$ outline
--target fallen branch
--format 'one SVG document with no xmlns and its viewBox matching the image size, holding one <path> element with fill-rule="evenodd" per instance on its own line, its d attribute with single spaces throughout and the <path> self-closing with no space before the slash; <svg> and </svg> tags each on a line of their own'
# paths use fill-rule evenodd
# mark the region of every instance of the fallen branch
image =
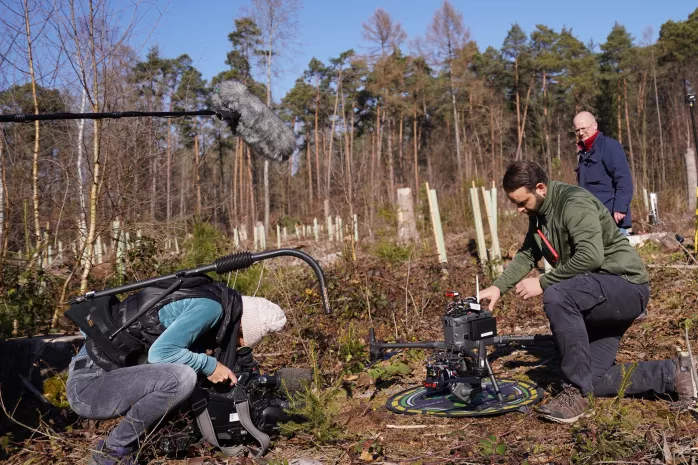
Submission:
<svg viewBox="0 0 698 465">
<path fill-rule="evenodd" d="M 397 425 L 387 424 L 386 427 L 390 429 L 419 429 L 433 427 L 448 427 L 448 425 Z"/>
<path fill-rule="evenodd" d="M 698 265 L 663 265 L 653 264 L 649 264 L 648 263 L 647 268 L 656 268 L 660 269 L 664 268 L 685 269 L 698 269 Z"/>
</svg>

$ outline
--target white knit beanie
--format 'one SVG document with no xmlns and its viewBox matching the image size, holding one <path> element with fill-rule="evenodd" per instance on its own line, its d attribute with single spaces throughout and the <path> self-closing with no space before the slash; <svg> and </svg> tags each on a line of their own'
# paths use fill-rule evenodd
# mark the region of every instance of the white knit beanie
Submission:
<svg viewBox="0 0 698 465">
<path fill-rule="evenodd" d="M 284 311 L 276 304 L 264 298 L 248 296 L 242 296 L 243 308 L 241 323 L 242 331 L 242 335 L 246 345 L 252 347 L 259 343 L 264 336 L 269 333 L 278 331 L 282 329 L 286 323 L 286 317 Z"/>
</svg>

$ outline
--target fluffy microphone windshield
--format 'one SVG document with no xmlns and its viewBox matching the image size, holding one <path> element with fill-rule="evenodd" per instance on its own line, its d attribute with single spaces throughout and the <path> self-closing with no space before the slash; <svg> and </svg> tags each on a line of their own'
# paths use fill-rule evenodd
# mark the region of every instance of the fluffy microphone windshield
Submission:
<svg viewBox="0 0 698 465">
<path fill-rule="evenodd" d="M 279 382 L 279 387 L 289 394 L 292 394 L 300 392 L 306 387 L 310 386 L 312 382 L 312 371 L 308 369 L 287 367 L 288 368 L 282 368 L 276 371 L 275 374 Z"/>
<path fill-rule="evenodd" d="M 246 86 L 237 80 L 230 80 L 221 83 L 212 98 L 213 108 L 224 119 L 228 121 L 234 133 L 242 138 L 250 147 L 255 154 L 276 161 L 283 161 L 288 159 L 296 149 L 296 139 L 292 130 L 269 108 L 257 97 L 247 90 Z"/>
</svg>

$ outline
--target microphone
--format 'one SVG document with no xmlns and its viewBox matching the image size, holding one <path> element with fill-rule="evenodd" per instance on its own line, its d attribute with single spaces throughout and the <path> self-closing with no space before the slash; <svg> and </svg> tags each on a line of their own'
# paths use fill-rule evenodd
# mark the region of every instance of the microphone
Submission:
<svg viewBox="0 0 698 465">
<path fill-rule="evenodd" d="M 312 382 L 312 370 L 304 368 L 298 368 L 288 367 L 286 368 L 281 368 L 275 372 L 275 376 L 278 380 L 280 388 L 291 394 L 302 391 L 306 387 L 310 386 Z"/>
<path fill-rule="evenodd" d="M 277 390 L 281 389 L 288 394 L 294 394 L 299 392 L 312 383 L 312 370 L 303 368 L 298 368 L 288 367 L 277 370 L 274 375 L 260 375 L 252 381 L 253 385 L 258 388 L 263 387 L 268 389 Z"/>
<path fill-rule="evenodd" d="M 292 130 L 269 108 L 256 96 L 247 90 L 245 85 L 236 80 L 229 80 L 221 83 L 216 89 L 212 99 L 212 105 L 215 112 L 228 122 L 234 134 L 240 136 L 250 147 L 255 154 L 274 161 L 285 161 L 296 151 L 296 139 Z"/>
</svg>

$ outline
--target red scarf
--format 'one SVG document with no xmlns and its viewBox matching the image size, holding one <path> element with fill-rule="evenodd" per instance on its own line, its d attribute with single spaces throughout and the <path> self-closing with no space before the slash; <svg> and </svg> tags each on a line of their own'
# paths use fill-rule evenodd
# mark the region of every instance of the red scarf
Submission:
<svg viewBox="0 0 698 465">
<path fill-rule="evenodd" d="M 577 144 L 580 150 L 584 151 L 585 152 L 589 152 L 591 149 L 593 145 L 594 140 L 595 140 L 599 133 L 598 129 L 592 136 L 587 139 L 583 141 L 578 141 Z"/>
</svg>

